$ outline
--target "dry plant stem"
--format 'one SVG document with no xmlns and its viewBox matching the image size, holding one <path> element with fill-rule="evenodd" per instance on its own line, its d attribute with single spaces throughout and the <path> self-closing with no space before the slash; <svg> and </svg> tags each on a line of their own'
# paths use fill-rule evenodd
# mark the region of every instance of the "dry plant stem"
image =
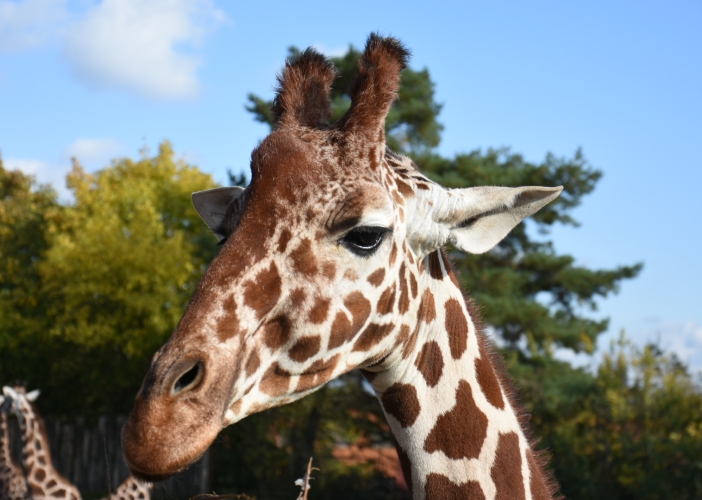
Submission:
<svg viewBox="0 0 702 500">
<path fill-rule="evenodd" d="M 245 500 L 255 500 L 255 497 L 251 497 L 245 494 L 226 494 L 222 495 L 212 494 L 199 494 L 189 499 L 190 500 Z"/>
<path fill-rule="evenodd" d="M 308 463 L 307 470 L 305 476 L 305 482 L 303 492 L 303 500 L 307 500 L 307 497 L 309 489 L 309 485 L 310 477 L 312 469 L 312 464 L 313 458 L 311 457 Z"/>
</svg>

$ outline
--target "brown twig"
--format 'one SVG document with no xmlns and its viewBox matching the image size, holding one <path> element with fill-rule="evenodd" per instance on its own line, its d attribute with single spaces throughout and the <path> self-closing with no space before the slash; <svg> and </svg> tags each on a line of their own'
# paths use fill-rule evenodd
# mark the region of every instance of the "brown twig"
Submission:
<svg viewBox="0 0 702 500">
<path fill-rule="evenodd" d="M 222 495 L 212 494 L 199 494 L 189 499 L 190 500 L 256 500 L 256 497 L 251 497 L 245 494 L 226 494 Z"/>
</svg>

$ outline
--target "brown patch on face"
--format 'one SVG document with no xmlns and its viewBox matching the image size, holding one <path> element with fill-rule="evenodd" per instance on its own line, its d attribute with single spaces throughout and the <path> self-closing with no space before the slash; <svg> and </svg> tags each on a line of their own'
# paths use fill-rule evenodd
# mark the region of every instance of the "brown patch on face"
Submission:
<svg viewBox="0 0 702 500">
<path fill-rule="evenodd" d="M 418 293 L 418 286 L 417 281 L 413 273 L 410 273 L 409 277 L 410 279 L 410 286 L 412 297 L 413 299 L 417 297 Z"/>
<path fill-rule="evenodd" d="M 306 276 L 314 275 L 318 273 L 318 269 L 317 262 L 312 249 L 312 241 L 305 237 L 300 243 L 290 254 L 293 263 L 293 267 L 296 272 Z"/>
<path fill-rule="evenodd" d="M 371 312 L 371 305 L 361 292 L 352 292 L 344 299 L 344 304 L 351 313 L 353 318 L 351 323 L 343 312 L 338 312 L 333 324 L 328 347 L 333 348 L 340 346 L 354 337 L 365 323 Z"/>
<path fill-rule="evenodd" d="M 391 193 L 394 200 L 398 205 L 403 206 L 404 206 L 404 200 L 396 190 L 392 190 L 392 192 Z"/>
<path fill-rule="evenodd" d="M 497 447 L 496 458 L 491 470 L 491 477 L 496 487 L 496 500 L 525 500 L 525 494 L 521 466 L 521 457 L 519 445 L 519 439 L 516 433 L 511 432 L 506 434 L 500 434 Z"/>
<path fill-rule="evenodd" d="M 352 350 L 355 352 L 364 352 L 369 350 L 376 345 L 392 331 L 395 325 L 389 324 L 382 325 L 371 323 L 368 326 L 355 342 Z"/>
<path fill-rule="evenodd" d="M 430 190 L 430 188 L 427 184 L 416 182 L 415 184 L 418 189 L 426 190 Z"/>
<path fill-rule="evenodd" d="M 395 179 L 399 190 L 402 195 L 406 198 L 415 196 L 414 195 L 414 190 L 406 183 L 399 179 Z"/>
<path fill-rule="evenodd" d="M 230 296 L 224 303 L 223 306 L 225 313 L 223 317 L 219 319 L 216 326 L 218 340 L 223 343 L 237 335 L 240 331 L 239 326 L 239 320 L 236 311 L 237 306 L 234 297 Z"/>
<path fill-rule="evenodd" d="M 419 328 L 419 322 L 417 324 L 414 331 L 405 344 L 402 354 L 403 359 L 407 359 L 414 351 L 415 349 L 418 336 Z"/>
<path fill-rule="evenodd" d="M 478 481 L 467 481 L 466 483 L 458 484 L 453 483 L 448 477 L 442 474 L 432 473 L 427 476 L 427 481 L 425 487 L 426 500 L 463 500 L 468 499 L 485 500 L 485 496 Z"/>
<path fill-rule="evenodd" d="M 39 482 L 43 482 L 46 477 L 46 473 L 44 469 L 37 469 L 34 474 L 34 479 Z"/>
<path fill-rule="evenodd" d="M 273 350 L 279 349 L 281 347 L 289 340 L 291 327 L 288 318 L 284 316 L 280 316 L 275 318 L 263 326 L 263 340 L 266 345 Z"/>
<path fill-rule="evenodd" d="M 318 360 L 311 364 L 299 378 L 295 392 L 303 392 L 323 384 L 330 380 L 334 370 L 336 367 L 340 358 L 340 354 L 338 354 L 327 360 Z"/>
<path fill-rule="evenodd" d="M 294 306 L 298 307 L 304 302 L 306 295 L 305 291 L 299 288 L 297 288 L 290 293 L 290 301 Z"/>
<path fill-rule="evenodd" d="M 377 287 L 381 285 L 383 281 L 385 274 L 385 268 L 380 268 L 375 271 L 369 276 L 368 275 L 367 281 L 374 286 Z"/>
<path fill-rule="evenodd" d="M 409 457 L 405 450 L 399 445 L 395 439 L 393 439 L 403 474 L 410 493 L 411 495 L 412 489 L 412 481 L 411 462 Z"/>
<path fill-rule="evenodd" d="M 405 264 L 403 263 L 400 269 L 400 297 L 398 305 L 399 307 L 399 312 L 402 314 L 406 313 L 409 308 L 409 296 L 407 280 L 405 276 Z"/>
<path fill-rule="evenodd" d="M 259 318 L 263 316 L 276 305 L 280 297 L 282 284 L 280 276 L 274 261 L 268 268 L 259 272 L 254 280 L 250 280 L 244 283 L 244 298 L 246 305 L 252 308 L 257 314 Z"/>
<path fill-rule="evenodd" d="M 432 322 L 436 317 L 436 309 L 435 302 L 433 293 L 428 287 L 424 292 L 421 301 L 419 311 L 419 319 L 423 321 L 428 324 Z"/>
<path fill-rule="evenodd" d="M 433 387 L 437 385 L 442 375 L 444 364 L 441 350 L 437 342 L 432 341 L 425 344 L 424 345 L 416 359 L 415 365 L 421 373 L 429 387 Z"/>
<path fill-rule="evenodd" d="M 458 288 L 460 288 L 455 272 L 453 268 L 448 259 L 447 255 L 441 250 L 440 253 L 445 269 L 454 285 Z"/>
<path fill-rule="evenodd" d="M 382 405 L 386 412 L 394 417 L 399 422 L 402 427 L 407 427 L 412 425 L 416 420 L 419 415 L 421 408 L 417 395 L 416 387 L 408 384 L 395 383 L 386 390 L 381 397 Z"/>
<path fill-rule="evenodd" d="M 440 251 L 436 250 L 428 256 L 429 264 L 429 269 L 431 277 L 437 280 L 443 280 L 444 276 L 440 261 Z"/>
<path fill-rule="evenodd" d="M 329 310 L 330 303 L 330 299 L 323 297 L 316 297 L 314 304 L 308 314 L 308 321 L 313 324 L 321 324 L 327 319 Z"/>
<path fill-rule="evenodd" d="M 351 281 L 357 281 L 358 279 L 358 275 L 356 271 L 352 269 L 347 269 L 344 273 L 343 277 L 348 280 Z"/>
<path fill-rule="evenodd" d="M 276 397 L 281 396 L 288 392 L 291 374 L 280 367 L 280 365 L 276 362 L 269 368 L 263 376 L 259 386 L 261 391 L 271 396 Z"/>
<path fill-rule="evenodd" d="M 490 360 L 485 344 L 485 341 L 479 334 L 478 339 L 480 358 L 475 358 L 475 367 L 478 382 L 483 393 L 490 404 L 500 409 L 504 409 L 504 402 L 498 379 L 492 366 Z"/>
<path fill-rule="evenodd" d="M 527 450 L 527 460 L 530 472 L 530 492 L 531 490 L 533 500 L 552 500 L 552 495 L 535 457 L 531 450 Z"/>
<path fill-rule="evenodd" d="M 293 234 L 285 227 L 281 232 L 278 242 L 278 252 L 281 253 L 285 252 L 288 244 Z"/>
<path fill-rule="evenodd" d="M 336 273 L 336 265 L 332 262 L 326 262 L 323 264 L 323 268 L 322 273 L 324 277 L 330 280 L 334 280 Z"/>
<path fill-rule="evenodd" d="M 318 334 L 313 336 L 309 336 L 303 337 L 295 343 L 295 345 L 289 350 L 288 356 L 294 361 L 299 362 L 303 362 L 318 353 L 321 347 L 321 338 Z"/>
<path fill-rule="evenodd" d="M 328 348 L 331 349 L 341 345 L 347 340 L 348 333 L 351 329 L 351 323 L 344 312 L 339 311 L 336 316 L 332 325 Z"/>
<path fill-rule="evenodd" d="M 260 358 L 257 352 L 255 350 L 249 357 L 246 364 L 245 369 L 247 377 L 252 375 L 260 366 Z"/>
<path fill-rule="evenodd" d="M 473 458 L 478 457 L 487 433 L 488 420 L 485 414 L 479 409 L 475 403 L 469 383 L 462 379 L 456 391 L 456 405 L 449 411 L 439 416 L 435 425 L 424 443 L 424 450 L 429 453 L 441 451 L 450 459 Z"/>
<path fill-rule="evenodd" d="M 393 244 L 389 258 L 389 265 L 392 266 L 394 265 L 397 255 L 397 247 L 395 243 L 393 243 Z"/>
<path fill-rule="evenodd" d="M 467 347 L 468 331 L 468 324 L 462 307 L 458 300 L 451 298 L 445 304 L 445 327 L 449 335 L 449 345 L 453 359 L 459 359 L 465 351 Z"/>
<path fill-rule="evenodd" d="M 395 285 L 391 284 L 382 294 L 377 304 L 377 312 L 382 315 L 389 314 L 393 312 L 395 300 Z"/>
</svg>

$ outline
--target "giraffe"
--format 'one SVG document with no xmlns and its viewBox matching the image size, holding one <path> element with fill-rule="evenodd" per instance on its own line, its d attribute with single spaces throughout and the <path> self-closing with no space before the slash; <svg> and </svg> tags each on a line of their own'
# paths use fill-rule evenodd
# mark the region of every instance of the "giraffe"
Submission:
<svg viewBox="0 0 702 500">
<path fill-rule="evenodd" d="M 331 124 L 330 88 L 337 71 L 325 57 L 310 48 L 288 63 L 279 78 L 274 106 L 275 130 L 252 151 L 250 184 L 246 189 L 231 187 L 193 193 L 193 205 L 223 246 L 205 273 L 172 336 L 154 356 L 122 433 L 123 452 L 132 474 L 154 481 L 181 471 L 203 454 L 222 428 L 252 414 L 302 398 L 342 374 L 359 367 L 375 391 L 391 428 L 406 480 L 415 500 L 488 499 L 551 499 L 556 488 L 531 445 L 509 383 L 483 331 L 473 303 L 465 300 L 442 246 L 450 242 L 463 251 L 481 253 L 492 249 L 515 225 L 556 198 L 563 187 L 481 187 L 447 190 L 423 176 L 411 159 L 387 150 L 383 126 L 410 54 L 397 39 L 370 34 L 359 62 L 359 76 L 350 89 L 351 108 L 338 122 Z"/>
<path fill-rule="evenodd" d="M 0 394 L 0 500 L 29 500 L 29 491 L 25 474 L 23 469 L 14 459 L 11 452 L 11 443 L 9 429 L 9 414 L 12 402 Z"/>
<path fill-rule="evenodd" d="M 54 469 L 51 457 L 48 438 L 43 421 L 33 403 L 39 395 L 38 390 L 27 393 L 24 387 L 13 387 L 4 386 L 3 391 L 6 402 L 11 404 L 18 418 L 23 436 L 24 463 L 27 469 L 25 484 L 28 482 L 33 500 L 46 499 L 52 499 L 81 500 L 80 492 L 74 485 Z M 150 500 L 150 495 L 153 485 L 139 480 L 130 475 L 115 491 L 100 500 Z"/>
</svg>

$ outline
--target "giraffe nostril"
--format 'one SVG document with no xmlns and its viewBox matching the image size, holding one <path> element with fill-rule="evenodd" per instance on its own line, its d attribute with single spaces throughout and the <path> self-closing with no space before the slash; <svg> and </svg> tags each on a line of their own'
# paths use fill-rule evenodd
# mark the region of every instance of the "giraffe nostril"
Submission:
<svg viewBox="0 0 702 500">
<path fill-rule="evenodd" d="M 186 389 L 191 388 L 201 379 L 201 373 L 202 371 L 200 362 L 198 362 L 179 377 L 175 383 L 173 387 L 173 395 L 176 395 Z"/>
</svg>

